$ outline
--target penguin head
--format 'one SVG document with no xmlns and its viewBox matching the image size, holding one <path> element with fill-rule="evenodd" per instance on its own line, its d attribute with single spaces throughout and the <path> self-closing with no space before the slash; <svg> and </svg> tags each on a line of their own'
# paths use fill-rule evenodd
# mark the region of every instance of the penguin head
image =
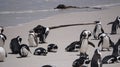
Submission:
<svg viewBox="0 0 120 67">
<path fill-rule="evenodd" d="M 34 55 L 41 55 L 46 56 L 47 52 L 46 49 L 45 49 L 41 47 L 40 47 L 36 49 L 35 48 Z"/>
<path fill-rule="evenodd" d="M 88 39 L 91 35 L 91 31 L 89 31 L 85 30 L 82 35 L 84 39 L 85 38 L 86 39 L 87 38 Z"/>
<path fill-rule="evenodd" d="M 22 38 L 19 37 L 21 36 L 18 36 L 16 37 L 19 43 L 21 43 L 22 39 Z"/>
<path fill-rule="evenodd" d="M 106 33 L 101 33 L 98 35 L 99 39 L 104 39 L 102 38 L 107 37 L 107 34 Z"/>
<path fill-rule="evenodd" d="M 117 19 L 120 23 L 120 16 L 117 16 L 116 21 Z"/>
<path fill-rule="evenodd" d="M 97 24 L 101 24 L 101 22 L 99 21 L 93 21 Z"/>
<path fill-rule="evenodd" d="M 29 48 L 26 44 L 22 44 L 20 47 L 20 53 L 19 53 L 21 57 L 27 57 L 29 52 L 31 53 L 30 49 Z"/>
</svg>

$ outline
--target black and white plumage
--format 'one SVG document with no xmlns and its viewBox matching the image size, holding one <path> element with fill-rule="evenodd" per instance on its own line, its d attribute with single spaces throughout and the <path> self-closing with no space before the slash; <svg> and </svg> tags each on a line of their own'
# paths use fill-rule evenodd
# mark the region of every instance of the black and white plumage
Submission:
<svg viewBox="0 0 120 67">
<path fill-rule="evenodd" d="M 95 47 L 95 46 L 91 41 L 90 43 L 89 38 L 91 35 L 90 31 L 83 31 L 85 32 L 81 32 L 83 33 L 80 37 L 80 56 L 83 55 L 88 55 L 86 53 L 88 49 L 88 45 L 92 45 L 90 46 Z"/>
<path fill-rule="evenodd" d="M 109 48 L 114 46 L 114 44 L 110 38 L 106 33 L 101 33 L 100 35 L 99 33 L 99 38 L 100 40 L 98 44 L 98 48 L 101 44 L 102 49 L 101 49 L 103 52 L 103 49 L 107 49 L 109 52 Z"/>
<path fill-rule="evenodd" d="M 87 56 L 83 56 L 85 57 L 81 57 L 77 59 L 73 62 L 72 67 L 87 67 L 87 66 L 90 62 L 89 57 Z"/>
<path fill-rule="evenodd" d="M 112 24 L 111 30 L 111 34 L 117 34 L 118 27 L 119 29 L 120 27 L 120 17 L 118 16 L 117 16 L 115 21 L 109 23 L 106 25 Z"/>
<path fill-rule="evenodd" d="M 36 26 L 33 30 L 37 35 L 37 36 L 39 39 L 39 43 L 45 43 L 45 41 L 49 33 L 49 28 L 47 27 L 41 26 L 43 25 L 40 25 Z"/>
<path fill-rule="evenodd" d="M 37 47 L 38 45 L 38 43 L 37 36 L 33 30 L 30 30 L 29 33 L 28 38 L 28 42 L 30 47 Z"/>
<path fill-rule="evenodd" d="M 10 43 L 10 48 L 13 54 L 18 54 L 20 49 L 20 45 L 22 40 L 23 39 L 19 37 L 21 36 L 17 36 L 17 37 L 12 39 Z"/>
<path fill-rule="evenodd" d="M 31 52 L 29 48 L 26 44 L 21 44 L 20 46 L 19 55 L 22 57 L 27 57 L 30 51 L 31 54 Z"/>
<path fill-rule="evenodd" d="M 36 48 L 34 52 L 34 55 L 39 55 L 46 56 L 47 54 L 47 50 L 41 47 L 37 48 Z"/>
<path fill-rule="evenodd" d="M 79 41 L 75 41 L 73 42 L 64 49 L 68 52 L 72 52 L 77 51 L 80 49 L 80 42 Z"/>
<path fill-rule="evenodd" d="M 95 21 L 96 23 L 96 25 L 93 31 L 93 34 L 95 39 L 99 39 L 98 36 L 100 33 L 104 33 L 104 30 L 102 26 L 100 21 Z"/>
<path fill-rule="evenodd" d="M 109 56 L 105 56 L 102 60 L 102 63 L 105 64 L 109 64 L 113 63 L 117 61 L 117 57 L 116 57 L 113 55 L 107 55 Z"/>
<path fill-rule="evenodd" d="M 97 49 L 96 49 L 92 58 L 91 63 L 91 67 L 102 67 L 102 60 L 100 51 Z"/>
<path fill-rule="evenodd" d="M 7 54 L 4 48 L 2 47 L 0 47 L 0 62 L 3 62 L 7 56 Z"/>
<path fill-rule="evenodd" d="M 5 41 L 7 38 L 4 34 L 0 33 L 0 47 L 3 47 L 5 43 Z"/>
<path fill-rule="evenodd" d="M 57 52 L 58 48 L 59 47 L 55 44 L 49 44 L 47 47 L 47 51 L 50 52 Z"/>
</svg>

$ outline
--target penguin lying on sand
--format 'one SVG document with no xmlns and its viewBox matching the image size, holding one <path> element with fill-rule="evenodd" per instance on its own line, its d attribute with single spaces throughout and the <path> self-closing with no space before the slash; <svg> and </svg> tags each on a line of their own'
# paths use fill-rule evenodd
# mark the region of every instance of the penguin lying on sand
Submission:
<svg viewBox="0 0 120 67">
<path fill-rule="evenodd" d="M 35 48 L 34 55 L 41 55 L 46 56 L 47 54 L 47 50 L 41 47 L 40 47 L 36 49 Z"/>
<path fill-rule="evenodd" d="M 50 52 L 57 52 L 58 46 L 55 44 L 49 44 L 47 48 L 47 51 Z"/>
<path fill-rule="evenodd" d="M 73 62 L 72 67 L 87 67 L 87 66 L 90 62 L 89 57 L 88 56 L 84 57 L 86 56 L 82 57 L 81 57 L 77 59 Z"/>
<path fill-rule="evenodd" d="M 78 51 L 76 50 L 80 49 L 80 42 L 79 41 L 75 41 L 73 42 L 64 49 L 68 52 Z"/>
<path fill-rule="evenodd" d="M 103 51 L 103 49 L 108 49 L 106 50 L 110 51 L 109 48 L 114 46 L 114 44 L 110 38 L 106 33 L 101 33 L 100 35 L 99 33 L 99 38 L 100 40 L 98 44 L 98 48 L 101 44 L 102 49 L 100 50 Z"/>
</svg>

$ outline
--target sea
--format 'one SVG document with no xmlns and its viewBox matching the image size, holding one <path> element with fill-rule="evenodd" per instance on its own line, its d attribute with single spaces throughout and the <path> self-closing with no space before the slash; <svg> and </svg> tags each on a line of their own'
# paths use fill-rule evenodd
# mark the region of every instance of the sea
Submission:
<svg viewBox="0 0 120 67">
<path fill-rule="evenodd" d="M 81 9 L 67 9 L 63 10 L 59 9 L 53 9 L 56 7 L 60 4 L 65 4 L 66 6 L 70 6 L 85 7 L 98 7 L 103 9 L 107 9 L 107 8 L 116 6 L 120 6 L 120 0 L 0 0 L 0 26 L 8 27 L 11 26 L 15 26 L 25 24 L 23 23 L 28 23 L 32 21 L 42 19 L 46 19 L 47 17 L 51 17 L 51 16 L 64 13 L 79 12 L 87 11 L 91 11 L 100 10 L 98 9 L 87 8 Z"/>
</svg>

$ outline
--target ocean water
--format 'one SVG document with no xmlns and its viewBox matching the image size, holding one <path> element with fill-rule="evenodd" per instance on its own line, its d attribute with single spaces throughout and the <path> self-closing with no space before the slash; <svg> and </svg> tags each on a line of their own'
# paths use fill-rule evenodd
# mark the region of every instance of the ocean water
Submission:
<svg viewBox="0 0 120 67">
<path fill-rule="evenodd" d="M 104 8 L 116 6 L 120 5 L 120 0 L 0 0 L 0 26 L 14 26 L 19 25 L 25 23 L 32 22 L 30 21 L 41 19 L 46 19 L 44 18 L 52 16 L 54 15 L 63 13 L 76 12 L 86 11 L 90 11 L 99 10 L 97 9 L 86 8 L 84 9 L 73 9 L 61 10 L 53 9 L 59 4 L 64 4 L 70 6 L 87 7 L 85 6 L 94 7 L 100 7 Z"/>
</svg>

